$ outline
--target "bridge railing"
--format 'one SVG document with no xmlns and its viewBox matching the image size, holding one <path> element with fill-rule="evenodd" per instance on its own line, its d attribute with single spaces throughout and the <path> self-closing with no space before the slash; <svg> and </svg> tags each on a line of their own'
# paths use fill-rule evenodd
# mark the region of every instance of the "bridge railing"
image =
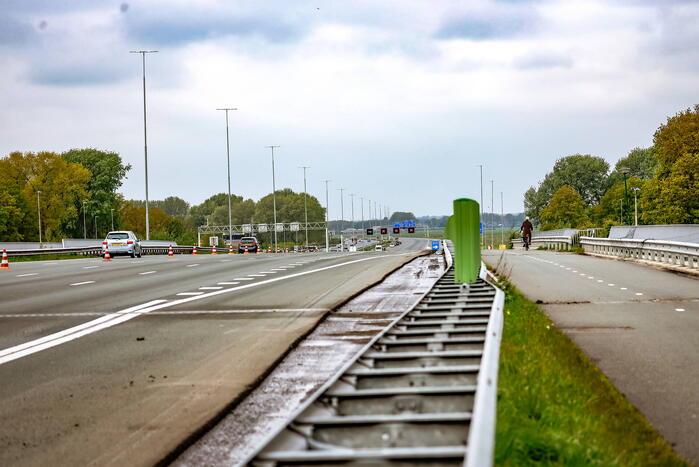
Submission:
<svg viewBox="0 0 699 467">
<path fill-rule="evenodd" d="M 533 236 L 532 238 L 531 245 L 535 247 L 542 246 L 552 249 L 568 250 L 574 245 L 573 237 L 561 235 L 559 236 Z M 524 241 L 520 238 L 512 239 L 513 246 L 521 246 Z"/>
<path fill-rule="evenodd" d="M 695 269 L 699 269 L 699 244 L 662 240 L 622 239 L 581 237 L 580 242 L 586 253 L 655 262 Z"/>
</svg>

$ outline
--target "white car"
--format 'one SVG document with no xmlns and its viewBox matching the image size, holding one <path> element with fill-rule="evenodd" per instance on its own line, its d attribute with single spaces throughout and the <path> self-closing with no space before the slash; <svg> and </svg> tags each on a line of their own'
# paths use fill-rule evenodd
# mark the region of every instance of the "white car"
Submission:
<svg viewBox="0 0 699 467">
<path fill-rule="evenodd" d="M 381 245 L 377 245 L 376 244 L 374 252 L 375 251 L 384 251 L 384 249 Z"/>
<path fill-rule="evenodd" d="M 140 241 L 134 232 L 130 231 L 114 231 L 108 233 L 105 239 L 102 243 L 102 256 L 104 256 L 108 245 L 110 256 L 123 255 L 129 255 L 133 258 L 138 256 L 140 258 L 142 253 Z"/>
</svg>

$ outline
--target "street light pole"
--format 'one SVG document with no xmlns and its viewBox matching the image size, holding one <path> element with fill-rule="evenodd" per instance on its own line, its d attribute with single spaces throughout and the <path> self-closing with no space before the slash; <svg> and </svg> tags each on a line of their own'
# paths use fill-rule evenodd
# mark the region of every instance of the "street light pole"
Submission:
<svg viewBox="0 0 699 467">
<path fill-rule="evenodd" d="M 280 147 L 279 145 L 270 145 L 266 147 L 271 149 L 272 173 L 273 183 L 273 215 L 274 229 L 275 253 L 277 252 L 278 248 L 277 223 L 276 210 L 276 191 L 275 174 L 274 153 L 274 149 Z"/>
<path fill-rule="evenodd" d="M 41 249 L 42 239 L 42 233 L 41 220 L 40 201 L 40 197 L 41 191 L 37 190 L 37 198 L 38 218 L 39 238 L 39 246 Z"/>
<path fill-rule="evenodd" d="M 146 54 L 152 53 L 156 53 L 159 51 L 151 50 L 141 50 L 137 51 L 130 51 L 130 53 L 140 53 L 142 56 L 143 84 L 143 105 L 144 127 L 144 148 L 145 170 L 145 204 L 146 226 L 146 240 L 150 240 L 149 233 L 149 206 L 148 183 L 148 170 L 147 147 L 147 130 L 146 107 L 146 83 L 145 60 Z"/>
<path fill-rule="evenodd" d="M 495 246 L 494 245 L 494 180 L 490 180 L 491 182 L 491 245 Z"/>
<path fill-rule="evenodd" d="M 622 223 L 628 222 L 627 210 L 628 208 L 628 196 L 627 181 L 627 177 L 630 172 L 630 169 L 626 167 L 621 167 L 620 170 L 623 174 L 624 186 L 624 194 L 622 212 Z"/>
<path fill-rule="evenodd" d="M 227 169 L 228 191 L 228 216 L 229 224 L 228 222 L 229 230 L 229 246 L 232 245 L 232 221 L 231 198 L 231 183 L 230 160 L 229 137 L 229 127 L 228 112 L 237 110 L 237 108 L 219 108 L 215 109 L 225 111 L 226 129 L 227 162 Z"/>
<path fill-rule="evenodd" d="M 504 244 L 504 202 L 503 193 L 501 190 L 501 223 L 500 221 L 501 229 L 501 244 Z"/>
<path fill-rule="evenodd" d="M 352 193 L 348 195 L 351 199 L 351 216 L 352 228 L 354 231 L 354 206 L 353 202 L 354 200 L 355 194 Z"/>
<path fill-rule="evenodd" d="M 110 209 L 111 215 L 111 229 L 113 232 L 114 228 L 114 220 L 113 216 L 114 208 Z"/>
<path fill-rule="evenodd" d="M 483 232 L 481 226 L 483 222 L 483 165 L 481 164 L 477 166 L 479 166 L 480 170 L 480 213 L 479 230 L 481 230 L 481 244 L 484 245 L 485 243 L 485 232 Z"/>
<path fill-rule="evenodd" d="M 85 205 L 85 201 L 82 201 L 83 218 L 84 234 L 84 239 L 86 239 L 86 218 L 85 213 L 86 215 Z"/>
<path fill-rule="evenodd" d="M 635 226 L 638 226 L 638 218 L 637 199 L 637 194 L 639 190 L 640 192 L 640 188 L 636 187 L 632 187 L 632 190 L 634 194 L 634 210 Z"/>
<path fill-rule="evenodd" d="M 339 188 L 338 191 L 340 191 L 341 197 L 341 211 L 340 228 L 340 232 L 342 232 L 342 223 L 344 220 L 344 203 L 343 205 L 344 200 L 343 193 L 346 188 Z"/>
<path fill-rule="evenodd" d="M 303 170 L 304 180 L 304 202 L 305 224 L 305 244 L 307 250 L 308 248 L 308 228 L 307 205 L 307 196 L 306 173 L 306 169 L 310 168 L 310 166 L 300 166 Z"/>
<path fill-rule="evenodd" d="M 326 253 L 329 252 L 329 235 L 328 231 L 329 227 L 329 201 L 328 184 L 331 180 L 327 179 L 329 180 L 324 180 L 326 189 L 326 227 L 325 231 L 326 235 Z"/>
<path fill-rule="evenodd" d="M 362 229 L 365 229 L 364 214 L 364 203 L 363 205 L 364 198 L 362 197 L 360 197 L 361 205 L 361 216 L 362 222 L 361 220 Z"/>
</svg>

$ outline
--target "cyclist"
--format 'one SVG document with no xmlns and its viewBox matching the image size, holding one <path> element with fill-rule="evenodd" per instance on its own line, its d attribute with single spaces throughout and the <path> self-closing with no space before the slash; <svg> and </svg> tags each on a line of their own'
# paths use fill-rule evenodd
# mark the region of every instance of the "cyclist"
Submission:
<svg viewBox="0 0 699 467">
<path fill-rule="evenodd" d="M 524 244 L 526 250 L 528 250 L 531 243 L 531 237 L 533 226 L 528 216 L 527 216 L 522 224 L 520 228 L 520 233 L 521 231 Z"/>
</svg>

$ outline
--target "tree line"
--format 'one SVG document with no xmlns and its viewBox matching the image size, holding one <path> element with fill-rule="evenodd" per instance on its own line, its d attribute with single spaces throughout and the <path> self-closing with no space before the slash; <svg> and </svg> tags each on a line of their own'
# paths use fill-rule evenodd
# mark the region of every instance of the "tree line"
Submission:
<svg viewBox="0 0 699 467">
<path fill-rule="evenodd" d="M 39 241 L 39 215 L 43 241 L 59 241 L 63 238 L 103 238 L 109 230 L 131 230 L 145 239 L 145 202 L 141 200 L 126 200 L 118 191 L 132 166 L 124 163 L 117 153 L 90 148 L 74 149 L 62 153 L 48 152 L 13 152 L 0 159 L 0 241 Z M 219 192 L 196 206 L 174 195 L 161 200 L 149 201 L 149 216 L 151 239 L 173 240 L 181 244 L 193 244 L 196 240 L 197 227 L 205 224 L 228 225 L 228 194 Z M 237 195 L 231 196 L 232 220 L 233 225 L 273 222 L 273 196 L 271 192 L 257 201 Z M 295 222 L 304 220 L 304 195 L 287 188 L 276 191 L 277 222 Z M 325 221 L 325 210 L 316 197 L 307 194 L 306 201 L 309 222 Z"/>
<path fill-rule="evenodd" d="M 599 156 L 576 154 L 558 159 L 552 169 L 536 187 L 530 187 L 524 194 L 525 213 L 543 230 L 563 228 L 581 228 L 600 227 L 607 230 L 613 225 L 634 224 L 636 211 L 639 224 L 686 224 L 699 223 L 699 104 L 673 115 L 655 131 L 651 148 L 633 148 L 626 156 L 619 159 L 611 171 L 608 163 Z"/>
</svg>

